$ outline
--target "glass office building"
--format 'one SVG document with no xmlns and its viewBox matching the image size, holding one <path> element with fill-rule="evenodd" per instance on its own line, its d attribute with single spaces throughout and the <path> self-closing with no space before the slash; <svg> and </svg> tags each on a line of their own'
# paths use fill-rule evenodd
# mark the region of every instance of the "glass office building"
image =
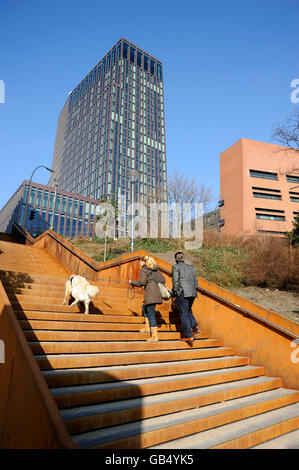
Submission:
<svg viewBox="0 0 299 470">
<path fill-rule="evenodd" d="M 13 223 L 16 222 L 21 226 L 25 227 L 30 234 L 35 237 L 50 228 L 64 236 L 69 237 L 76 237 L 78 236 L 91 237 L 95 236 L 95 229 L 97 201 L 85 197 L 59 190 L 60 189 L 33 182 L 30 185 L 30 190 L 28 195 L 29 181 L 25 180 L 16 191 L 0 212 L 0 232 L 4 232 L 11 233 Z"/>
<path fill-rule="evenodd" d="M 133 189 L 134 200 L 145 203 L 167 201 L 167 178 L 166 169 L 164 100 L 162 63 L 125 39 L 121 39 L 90 72 L 69 95 L 59 117 L 52 166 L 53 172 L 49 185 L 57 184 L 59 189 L 97 200 L 106 198 L 117 199 L 121 196 L 127 201 L 131 201 L 132 185 L 128 177 L 130 170 L 137 170 L 138 178 Z"/>
</svg>

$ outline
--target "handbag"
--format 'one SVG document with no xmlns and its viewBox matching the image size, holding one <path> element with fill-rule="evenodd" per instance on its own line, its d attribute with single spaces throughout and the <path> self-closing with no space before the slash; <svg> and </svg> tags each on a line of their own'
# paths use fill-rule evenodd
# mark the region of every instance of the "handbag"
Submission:
<svg viewBox="0 0 299 470">
<path fill-rule="evenodd" d="M 152 272 L 148 270 L 149 273 L 153 278 L 158 286 L 163 300 L 169 300 L 173 296 L 172 292 L 168 287 L 161 283 L 157 281 L 157 280 Z"/>
</svg>

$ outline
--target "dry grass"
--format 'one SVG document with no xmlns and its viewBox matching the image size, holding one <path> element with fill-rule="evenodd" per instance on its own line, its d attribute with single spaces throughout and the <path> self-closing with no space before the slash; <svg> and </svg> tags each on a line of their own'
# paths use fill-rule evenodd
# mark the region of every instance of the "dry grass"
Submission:
<svg viewBox="0 0 299 470">
<path fill-rule="evenodd" d="M 255 235 L 250 237 L 242 235 L 238 236 L 230 236 L 211 231 L 205 231 L 203 246 L 200 250 L 193 251 L 192 253 L 195 258 L 195 263 L 198 274 L 203 277 L 224 287 L 233 288 L 244 286 L 253 286 L 273 288 L 285 290 L 299 291 L 299 248 L 291 247 L 287 239 L 272 237 L 259 236 Z"/>
<path fill-rule="evenodd" d="M 104 261 L 105 247 L 105 240 L 97 238 L 90 239 L 81 237 L 79 238 L 69 239 L 72 243 L 86 253 L 92 258 L 100 262 Z M 107 238 L 106 243 L 106 261 L 126 253 L 130 251 L 130 244 L 129 240 L 125 239 L 114 240 L 110 238 Z"/>
<path fill-rule="evenodd" d="M 195 265 L 198 275 L 221 286 L 228 288 L 237 288 L 243 286 L 257 286 L 299 292 L 299 248 L 291 247 L 288 239 L 260 236 L 228 236 L 212 231 L 205 231 L 202 249 L 194 250 L 186 253 Z M 166 253 L 182 249 L 180 241 L 169 239 L 162 240 L 158 239 L 136 239 L 135 244 L 135 250 L 142 249 L 154 253 Z M 86 239 L 81 238 L 69 240 L 97 261 L 104 261 L 105 239 Z M 130 252 L 130 239 L 123 239 L 115 240 L 107 238 L 106 253 L 106 260 L 112 259 L 120 255 Z"/>
<path fill-rule="evenodd" d="M 265 237 L 257 237 L 251 249 L 251 255 L 248 262 L 244 268 L 244 275 L 247 285 L 255 285 L 261 287 L 277 288 L 283 290 L 299 290 L 299 249 L 291 247 L 284 239 Z"/>
</svg>

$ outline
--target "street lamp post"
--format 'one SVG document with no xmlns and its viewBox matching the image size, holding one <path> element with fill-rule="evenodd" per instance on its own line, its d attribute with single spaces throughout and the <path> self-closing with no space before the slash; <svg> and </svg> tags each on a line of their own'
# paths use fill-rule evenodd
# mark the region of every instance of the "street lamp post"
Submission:
<svg viewBox="0 0 299 470">
<path fill-rule="evenodd" d="M 54 176 L 55 196 L 54 194 L 53 211 L 52 218 L 51 222 L 52 222 L 50 227 L 52 231 L 54 228 L 54 222 L 55 214 L 55 210 L 57 195 L 58 184 Z"/>
<path fill-rule="evenodd" d="M 134 210 L 134 196 L 135 198 L 134 191 L 134 185 L 135 183 L 138 179 L 139 175 L 139 171 L 133 169 L 128 171 L 128 178 L 131 183 L 131 187 L 132 199 L 131 201 L 132 205 L 132 210 L 131 229 L 131 252 L 134 252 L 134 223 L 135 219 Z"/>
<path fill-rule="evenodd" d="M 25 206 L 24 224 L 26 230 L 26 225 L 28 209 L 28 204 L 30 189 L 32 179 L 34 174 L 37 169 L 42 167 L 46 169 L 52 173 L 55 171 L 43 165 L 39 165 L 41 166 L 37 166 L 33 171 L 30 178 L 29 183 L 28 189 Z"/>
</svg>

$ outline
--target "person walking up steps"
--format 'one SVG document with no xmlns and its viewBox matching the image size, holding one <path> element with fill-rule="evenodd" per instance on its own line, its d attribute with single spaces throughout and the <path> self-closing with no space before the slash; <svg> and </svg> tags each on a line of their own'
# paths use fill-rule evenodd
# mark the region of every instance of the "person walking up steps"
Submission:
<svg viewBox="0 0 299 470">
<path fill-rule="evenodd" d="M 194 301 L 197 296 L 198 279 L 194 267 L 185 263 L 184 260 L 185 257 L 183 252 L 177 252 L 175 255 L 176 264 L 172 268 L 172 272 L 173 294 L 176 298 L 176 302 L 183 332 L 183 336 L 180 340 L 193 344 L 193 339 L 199 335 L 200 329 L 192 312 L 192 306 Z"/>
<path fill-rule="evenodd" d="M 151 332 L 151 338 L 147 341 L 158 341 L 157 327 L 156 314 L 155 310 L 156 304 L 162 304 L 163 300 L 157 282 L 165 284 L 165 279 L 157 267 L 154 259 L 148 256 L 144 256 L 140 262 L 141 268 L 138 281 L 130 280 L 129 283 L 134 286 L 140 287 L 144 287 L 145 291 L 145 296 L 142 310 L 145 317 L 145 327 L 139 332 Z"/>
</svg>

